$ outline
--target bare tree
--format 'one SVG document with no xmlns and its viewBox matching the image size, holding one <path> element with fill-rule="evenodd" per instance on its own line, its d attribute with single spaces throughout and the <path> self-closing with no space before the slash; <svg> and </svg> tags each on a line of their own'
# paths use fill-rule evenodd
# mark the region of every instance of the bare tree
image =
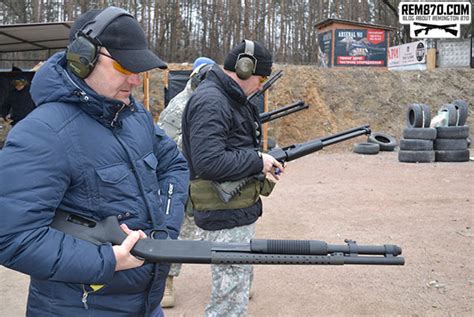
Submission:
<svg viewBox="0 0 474 317">
<path fill-rule="evenodd" d="M 317 59 L 317 36 L 314 24 L 328 18 L 339 18 L 349 20 L 375 23 L 397 27 L 401 30 L 394 33 L 394 44 L 402 43 L 410 41 L 409 28 L 398 23 L 398 6 L 401 0 L 211 0 L 30 0 L 0 0 L 0 23 L 4 24 L 37 22 L 72 21 L 81 13 L 93 8 L 103 8 L 112 5 L 126 9 L 136 16 L 146 33 L 151 47 L 168 62 L 192 61 L 199 56 L 208 56 L 222 64 L 225 55 L 232 47 L 245 38 L 261 41 L 272 51 L 277 62 L 302 64 L 315 63 Z M 472 33 L 472 25 L 462 25 L 461 37 L 469 37 Z"/>
</svg>

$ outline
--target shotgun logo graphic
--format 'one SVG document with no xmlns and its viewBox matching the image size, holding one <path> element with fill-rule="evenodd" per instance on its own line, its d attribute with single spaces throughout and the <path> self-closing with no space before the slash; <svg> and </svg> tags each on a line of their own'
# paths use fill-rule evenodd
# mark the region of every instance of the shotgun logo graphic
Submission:
<svg viewBox="0 0 474 317">
<path fill-rule="evenodd" d="M 415 30 L 414 31 L 415 36 L 417 36 L 423 31 L 425 31 L 425 35 L 428 35 L 429 31 L 433 30 L 434 29 L 441 29 L 457 37 L 458 31 L 454 29 L 450 29 L 458 26 L 455 24 L 443 25 L 439 25 L 420 23 L 414 22 L 413 24 L 416 26 L 421 26 L 422 28 Z"/>
<path fill-rule="evenodd" d="M 401 2 L 399 5 L 399 23 L 410 25 L 410 36 L 413 38 L 459 38 L 461 35 L 461 24 L 471 24 L 471 2 Z"/>
</svg>

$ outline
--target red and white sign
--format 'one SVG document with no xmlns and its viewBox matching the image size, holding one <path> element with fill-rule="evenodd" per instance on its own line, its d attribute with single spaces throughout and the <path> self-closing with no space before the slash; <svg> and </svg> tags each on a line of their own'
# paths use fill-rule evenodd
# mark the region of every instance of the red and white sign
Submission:
<svg viewBox="0 0 474 317">
<path fill-rule="evenodd" d="M 367 41 L 373 44 L 379 44 L 385 41 L 385 31 L 383 30 L 372 29 L 368 29 L 367 32 Z"/>
<path fill-rule="evenodd" d="M 414 42 L 397 46 L 390 47 L 388 54 L 388 67 L 393 67 L 404 66 L 414 64 L 422 64 L 426 63 L 426 43 L 423 41 Z"/>
</svg>

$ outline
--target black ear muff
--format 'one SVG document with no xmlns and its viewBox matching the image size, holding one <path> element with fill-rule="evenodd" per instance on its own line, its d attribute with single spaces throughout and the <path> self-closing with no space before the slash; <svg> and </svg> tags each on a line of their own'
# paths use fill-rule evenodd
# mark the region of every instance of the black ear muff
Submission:
<svg viewBox="0 0 474 317">
<path fill-rule="evenodd" d="M 80 35 L 68 46 L 68 48 L 66 57 L 67 61 L 67 65 L 73 74 L 82 79 L 86 78 L 90 74 L 94 68 L 98 55 L 97 46 L 84 36 Z"/>
<path fill-rule="evenodd" d="M 235 68 L 238 78 L 245 80 L 251 77 L 255 71 L 257 63 L 257 61 L 253 54 L 254 54 L 254 41 L 245 40 L 245 48 L 244 53 L 239 54 L 236 61 Z"/>
<path fill-rule="evenodd" d="M 97 62 L 101 43 L 97 38 L 105 29 L 105 28 L 117 18 L 121 16 L 129 16 L 133 18 L 132 15 L 123 9 L 111 6 L 107 8 L 100 13 L 91 21 L 87 23 L 76 33 L 74 41 L 69 45 L 66 54 L 67 66 L 73 74 L 82 79 L 88 77 L 93 70 Z"/>
</svg>

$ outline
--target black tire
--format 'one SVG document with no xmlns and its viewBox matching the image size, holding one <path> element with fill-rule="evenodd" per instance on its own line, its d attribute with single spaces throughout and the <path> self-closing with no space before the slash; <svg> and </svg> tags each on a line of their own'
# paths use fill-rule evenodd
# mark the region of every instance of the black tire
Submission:
<svg viewBox="0 0 474 317">
<path fill-rule="evenodd" d="M 465 125 L 468 115 L 468 105 L 466 101 L 462 100 L 456 100 L 451 103 L 456 107 L 458 114 L 457 125 L 460 126 L 461 126 Z"/>
<path fill-rule="evenodd" d="M 421 105 L 419 104 L 412 104 L 408 106 L 407 117 L 407 127 L 412 128 L 419 128 L 423 127 L 423 109 Z"/>
<path fill-rule="evenodd" d="M 368 142 L 378 144 L 380 148 L 380 151 L 393 151 L 397 145 L 397 140 L 392 136 L 385 133 L 373 132 L 368 136 Z"/>
<path fill-rule="evenodd" d="M 399 151 L 398 154 L 398 158 L 399 162 L 416 163 L 425 163 L 434 162 L 435 158 L 435 152 L 433 151 Z"/>
<path fill-rule="evenodd" d="M 380 149 L 380 148 L 379 144 L 378 144 L 366 142 L 362 143 L 357 143 L 353 145 L 353 152 L 359 154 L 375 154 L 379 153 Z"/>
<path fill-rule="evenodd" d="M 469 150 L 462 150 L 458 151 L 435 151 L 435 158 L 437 162 L 464 162 L 469 161 L 470 154 Z"/>
<path fill-rule="evenodd" d="M 466 150 L 468 147 L 468 143 L 467 139 L 438 139 L 434 140 L 434 150 L 451 151 L 455 151 Z"/>
<path fill-rule="evenodd" d="M 431 113 L 430 106 L 425 104 L 421 104 L 422 109 L 423 121 L 423 127 L 427 128 L 430 127 L 431 119 Z"/>
<path fill-rule="evenodd" d="M 403 138 L 406 139 L 415 139 L 432 140 L 436 139 L 437 135 L 437 130 L 434 128 L 405 128 L 403 131 Z"/>
<path fill-rule="evenodd" d="M 441 139 L 465 139 L 469 137 L 469 126 L 449 126 L 447 127 L 436 127 L 436 138 Z"/>
<path fill-rule="evenodd" d="M 451 104 L 447 104 L 443 106 L 440 109 L 441 112 L 447 112 L 448 114 L 448 126 L 455 126 L 457 125 L 458 117 L 458 112 L 455 105 Z"/>
<path fill-rule="evenodd" d="M 433 149 L 433 141 L 431 140 L 415 139 L 401 139 L 400 142 L 400 150 L 405 151 L 432 151 Z"/>
</svg>

